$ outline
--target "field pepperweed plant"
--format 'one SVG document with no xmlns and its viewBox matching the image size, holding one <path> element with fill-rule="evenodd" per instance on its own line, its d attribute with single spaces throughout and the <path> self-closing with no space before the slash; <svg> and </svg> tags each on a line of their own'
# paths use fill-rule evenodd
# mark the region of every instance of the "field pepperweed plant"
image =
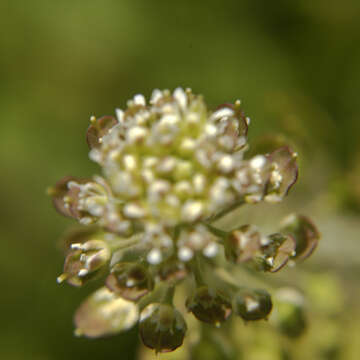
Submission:
<svg viewBox="0 0 360 360">
<path fill-rule="evenodd" d="M 65 177 L 49 190 L 55 207 L 62 215 L 75 219 L 81 224 L 65 236 L 66 255 L 63 274 L 58 277 L 58 283 L 66 282 L 74 286 L 81 286 L 94 279 L 103 276 L 105 284 L 82 304 L 75 314 L 76 334 L 91 337 L 110 335 L 126 330 L 138 323 L 140 336 L 144 344 L 158 352 L 170 352 L 182 345 L 187 329 L 184 313 L 174 307 L 174 294 L 180 286 L 186 293 L 185 306 L 198 320 L 218 327 L 233 314 L 247 321 L 267 319 L 273 307 L 271 296 L 265 289 L 246 286 L 234 275 L 239 267 L 256 277 L 259 272 L 276 272 L 288 263 L 304 259 L 312 253 L 318 242 L 319 234 L 312 222 L 302 215 L 289 215 L 272 234 L 264 235 L 254 225 L 240 224 L 234 229 L 221 229 L 216 226 L 218 220 L 244 204 L 256 204 L 263 201 L 273 203 L 282 201 L 296 181 L 298 175 L 297 156 L 287 145 L 250 158 L 246 157 L 249 118 L 245 116 L 239 101 L 219 106 L 215 111 L 209 111 L 202 97 L 177 87 L 174 92 L 154 90 L 148 104 L 142 95 L 137 95 L 127 103 L 126 111 L 116 110 L 116 116 L 92 117 L 87 132 L 90 158 L 102 167 L 102 175 L 91 178 Z M 284 294 L 297 312 L 301 306 L 298 295 Z"/>
</svg>

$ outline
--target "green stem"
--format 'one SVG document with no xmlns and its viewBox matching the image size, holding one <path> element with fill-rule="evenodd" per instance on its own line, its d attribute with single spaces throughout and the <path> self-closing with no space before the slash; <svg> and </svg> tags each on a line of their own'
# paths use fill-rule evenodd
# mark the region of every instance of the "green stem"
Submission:
<svg viewBox="0 0 360 360">
<path fill-rule="evenodd" d="M 165 303 L 172 304 L 172 302 L 174 294 L 174 286 L 168 285 L 168 284 L 164 282 L 160 282 L 156 284 L 155 288 L 152 292 L 145 296 L 139 301 L 138 306 L 140 311 L 141 311 L 148 305 L 152 303 Z"/>
<path fill-rule="evenodd" d="M 207 227 L 210 232 L 216 236 L 222 238 L 227 238 L 229 234 L 229 232 L 219 229 L 209 224 L 204 222 L 203 224 Z"/>
<path fill-rule="evenodd" d="M 164 291 L 161 301 L 163 303 L 165 303 L 171 305 L 173 304 L 173 300 L 175 291 L 175 286 L 171 285 L 169 285 Z"/>
<path fill-rule="evenodd" d="M 202 271 L 201 255 L 200 254 L 196 254 L 191 262 L 192 272 L 194 276 L 195 280 L 197 286 L 201 286 L 206 284 Z"/>
<path fill-rule="evenodd" d="M 136 245 L 140 243 L 142 236 L 142 234 L 137 234 L 128 239 L 124 239 L 113 241 L 109 241 L 108 244 L 112 251 L 112 252 L 116 252 L 116 251 L 129 248 Z"/>
<path fill-rule="evenodd" d="M 246 203 L 244 200 L 245 199 L 240 199 L 227 208 L 226 208 L 222 210 L 216 214 L 210 217 L 207 221 L 208 223 L 212 223 L 220 219 L 229 213 Z"/>
</svg>

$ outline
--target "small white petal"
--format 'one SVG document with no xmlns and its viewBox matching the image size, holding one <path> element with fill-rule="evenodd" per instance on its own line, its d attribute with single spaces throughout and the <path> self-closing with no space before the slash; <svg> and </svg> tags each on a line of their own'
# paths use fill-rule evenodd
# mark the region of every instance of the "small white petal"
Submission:
<svg viewBox="0 0 360 360">
<path fill-rule="evenodd" d="M 185 221 L 189 221 L 191 222 L 196 220 L 200 217 L 201 217 L 203 210 L 203 206 L 202 202 L 198 201 L 187 201 L 184 205 L 182 209 L 182 216 Z"/>
<path fill-rule="evenodd" d="M 135 156 L 131 155 L 128 154 L 123 157 L 123 162 L 126 169 L 132 171 L 136 169 L 137 168 L 137 164 Z"/>
<path fill-rule="evenodd" d="M 185 109 L 187 105 L 187 96 L 183 89 L 179 87 L 180 88 L 176 88 L 173 94 L 174 97 L 182 109 Z"/>
<path fill-rule="evenodd" d="M 139 105 L 145 106 L 146 105 L 146 101 L 144 96 L 142 94 L 138 94 L 134 96 L 134 104 Z"/>
<path fill-rule="evenodd" d="M 216 256 L 218 254 L 219 248 L 218 244 L 214 242 L 211 242 L 204 248 L 203 253 L 205 256 L 210 258 Z"/>
<path fill-rule="evenodd" d="M 148 134 L 148 130 L 145 128 L 140 126 L 136 126 L 131 128 L 130 128 L 127 133 L 127 139 L 128 139 L 130 143 L 132 143 L 143 140 L 147 135 Z"/>
<path fill-rule="evenodd" d="M 262 155 L 258 155 L 256 156 L 250 160 L 250 166 L 255 170 L 259 170 L 264 167 L 264 166 L 266 163 L 266 157 Z"/>
<path fill-rule="evenodd" d="M 162 255 L 160 250 L 156 248 L 154 248 L 149 252 L 147 256 L 147 260 L 150 264 L 155 265 L 161 263 L 162 259 Z"/>
<path fill-rule="evenodd" d="M 135 219 L 141 218 L 145 215 L 145 211 L 144 210 L 140 205 L 133 203 L 129 203 L 125 205 L 123 211 L 124 215 L 130 218 L 137 218 Z"/>
<path fill-rule="evenodd" d="M 212 114 L 210 119 L 213 120 L 221 119 L 221 118 L 233 116 L 234 115 L 234 111 L 231 109 L 227 107 L 225 107 L 216 111 Z"/>
<path fill-rule="evenodd" d="M 218 166 L 219 170 L 225 173 L 228 173 L 232 171 L 234 167 L 234 163 L 233 159 L 231 155 L 226 155 L 222 156 L 218 164 Z"/>
<path fill-rule="evenodd" d="M 156 90 L 153 90 L 150 101 L 151 104 L 155 104 L 157 101 L 163 97 L 163 93 L 158 89 L 154 89 Z"/>
<path fill-rule="evenodd" d="M 118 123 L 123 123 L 124 121 L 124 111 L 120 109 L 116 109 L 115 111 L 117 119 L 120 122 Z"/>
<path fill-rule="evenodd" d="M 192 258 L 194 254 L 192 250 L 190 248 L 186 247 L 181 247 L 178 252 L 178 256 L 180 260 L 186 262 L 192 259 Z"/>
</svg>

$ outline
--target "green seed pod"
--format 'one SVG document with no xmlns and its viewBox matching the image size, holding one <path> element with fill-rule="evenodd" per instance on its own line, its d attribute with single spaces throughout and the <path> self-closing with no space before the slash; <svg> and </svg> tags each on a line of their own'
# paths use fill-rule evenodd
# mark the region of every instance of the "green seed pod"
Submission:
<svg viewBox="0 0 360 360">
<path fill-rule="evenodd" d="M 192 298 L 188 299 L 186 303 L 188 310 L 192 312 L 197 319 L 210 324 L 218 326 L 229 318 L 232 312 L 231 304 L 226 298 L 223 294 L 218 291 L 213 290 L 206 286 L 203 286 L 196 289 L 195 293 Z"/>
<path fill-rule="evenodd" d="M 113 267 L 109 275 L 106 280 L 106 286 L 112 291 L 125 299 L 132 301 L 136 301 L 148 293 L 153 289 L 154 285 L 153 281 L 147 269 L 142 265 L 134 263 L 126 263 L 118 263 Z"/>
<path fill-rule="evenodd" d="M 320 234 L 316 227 L 311 220 L 304 216 L 300 215 L 292 214 L 284 219 L 282 223 L 282 232 L 289 234 L 295 239 L 296 243 L 295 255 L 294 258 L 300 260 L 304 259 L 310 256 L 315 249 L 317 245 L 320 238 Z"/>
<path fill-rule="evenodd" d="M 272 309 L 272 302 L 270 294 L 266 290 L 262 289 L 240 289 L 235 295 L 233 299 L 233 308 L 236 314 L 242 317 L 244 320 L 249 321 L 264 319 L 268 317 Z"/>
<path fill-rule="evenodd" d="M 164 353 L 173 351 L 177 348 L 182 345 L 187 328 L 185 321 L 181 313 L 172 306 L 168 304 L 152 303 L 143 310 L 140 315 L 139 330 L 142 341 L 148 347 L 155 350 L 157 352 Z"/>
<path fill-rule="evenodd" d="M 298 337 L 303 334 L 306 329 L 307 322 L 306 321 L 304 307 L 304 300 L 301 294 L 295 290 L 289 288 L 285 288 L 279 290 L 276 296 L 277 300 L 276 305 L 276 312 L 275 321 L 277 326 L 282 333 L 287 336 L 291 338 Z"/>
</svg>

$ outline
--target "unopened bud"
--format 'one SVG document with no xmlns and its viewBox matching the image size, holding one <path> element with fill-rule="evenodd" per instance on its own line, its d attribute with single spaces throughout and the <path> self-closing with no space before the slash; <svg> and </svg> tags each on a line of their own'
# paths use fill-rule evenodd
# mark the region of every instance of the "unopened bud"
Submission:
<svg viewBox="0 0 360 360">
<path fill-rule="evenodd" d="M 212 324 L 218 326 L 229 318 L 232 312 L 231 304 L 221 292 L 213 290 L 206 286 L 203 286 L 196 289 L 195 293 L 192 298 L 188 299 L 186 303 L 188 310 L 192 312 L 196 318 L 204 322 Z"/>
<path fill-rule="evenodd" d="M 294 258 L 297 259 L 304 259 L 310 256 L 316 247 L 320 238 L 320 234 L 316 227 L 309 218 L 305 217 L 306 216 L 292 214 L 284 219 L 283 222 L 282 232 L 289 234 L 294 238 L 296 242 L 296 246 Z"/>
<path fill-rule="evenodd" d="M 275 233 L 268 236 L 268 243 L 262 247 L 262 258 L 263 262 L 262 266 L 265 271 L 276 272 L 286 265 L 291 256 L 293 256 L 295 252 L 295 241 L 292 236 L 279 233 Z"/>
<path fill-rule="evenodd" d="M 106 243 L 101 240 L 90 240 L 84 243 L 72 244 L 72 249 L 68 254 L 65 260 L 64 267 L 64 273 L 58 278 L 58 282 L 61 282 L 65 280 L 70 284 L 76 286 L 80 286 L 95 276 L 100 269 L 110 260 L 111 252 Z"/>
<path fill-rule="evenodd" d="M 170 352 L 182 345 L 187 328 L 185 321 L 181 313 L 172 306 L 168 304 L 153 303 L 149 305 L 141 312 L 140 317 L 139 329 L 141 338 L 144 344 L 148 347 L 160 353 Z"/>
<path fill-rule="evenodd" d="M 154 285 L 153 281 L 147 269 L 142 265 L 134 263 L 120 263 L 115 265 L 106 280 L 106 284 L 109 289 L 118 295 L 128 300 L 132 301 L 136 301 L 145 295 L 153 289 Z"/>
<path fill-rule="evenodd" d="M 102 137 L 108 133 L 112 127 L 116 125 L 118 121 L 115 117 L 109 116 L 104 116 L 98 119 L 97 119 L 93 117 L 91 119 L 91 124 L 88 129 L 87 132 L 86 136 L 87 142 L 90 148 L 97 148 L 101 145 L 101 141 Z"/>
<path fill-rule="evenodd" d="M 306 321 L 304 307 L 304 301 L 303 297 L 300 293 L 293 289 L 283 288 L 285 289 L 280 289 L 276 295 L 277 300 L 276 303 L 276 311 L 275 322 L 280 331 L 285 335 L 293 338 L 302 335 L 306 328 L 307 323 Z"/>
<path fill-rule="evenodd" d="M 225 248 L 225 254 L 227 259 L 235 263 L 239 263 L 244 262 L 251 260 L 260 248 L 261 242 L 261 236 L 255 227 L 248 225 L 244 225 L 238 229 L 231 232 L 230 236 L 226 239 Z"/>
<path fill-rule="evenodd" d="M 188 271 L 184 263 L 180 261 L 170 260 L 161 265 L 159 269 L 158 274 L 161 280 L 166 281 L 170 283 L 176 283 L 182 280 L 187 276 L 188 272 Z"/>
<path fill-rule="evenodd" d="M 269 315 L 272 309 L 272 303 L 270 294 L 266 290 L 260 289 L 240 289 L 235 295 L 233 299 L 233 308 L 235 313 L 240 316 L 247 321 L 266 319 Z"/>
</svg>

